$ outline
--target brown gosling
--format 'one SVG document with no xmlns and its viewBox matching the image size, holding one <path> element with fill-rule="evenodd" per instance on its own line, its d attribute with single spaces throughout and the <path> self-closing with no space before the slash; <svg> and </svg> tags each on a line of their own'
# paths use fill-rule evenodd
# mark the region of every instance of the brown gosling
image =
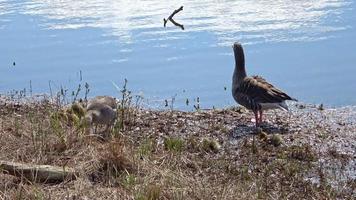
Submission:
<svg viewBox="0 0 356 200">
<path fill-rule="evenodd" d="M 105 131 L 107 131 L 111 125 L 113 125 L 115 121 L 117 116 L 116 109 L 116 101 L 114 98 L 110 97 L 102 97 L 104 98 L 98 97 L 100 98 L 95 98 L 89 101 L 89 102 L 86 109 L 86 113 L 84 117 L 83 122 L 86 126 L 94 124 L 97 125 L 106 125 L 106 127 Z"/>
</svg>

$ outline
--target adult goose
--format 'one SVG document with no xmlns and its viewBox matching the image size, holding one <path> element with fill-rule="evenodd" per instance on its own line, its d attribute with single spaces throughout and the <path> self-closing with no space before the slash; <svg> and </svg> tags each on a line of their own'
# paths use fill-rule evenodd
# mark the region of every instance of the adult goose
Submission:
<svg viewBox="0 0 356 200">
<path fill-rule="evenodd" d="M 233 73 L 232 84 L 232 95 L 236 102 L 248 109 L 253 111 L 255 116 L 256 126 L 257 128 L 262 122 L 262 116 L 264 110 L 273 109 L 277 109 L 288 110 L 288 105 L 284 102 L 287 100 L 291 100 L 298 101 L 291 97 L 282 91 L 275 87 L 260 76 L 247 76 L 245 68 L 245 63 L 244 52 L 242 47 L 240 43 L 236 42 L 233 46 L 234 55 L 235 59 L 235 68 Z"/>
</svg>

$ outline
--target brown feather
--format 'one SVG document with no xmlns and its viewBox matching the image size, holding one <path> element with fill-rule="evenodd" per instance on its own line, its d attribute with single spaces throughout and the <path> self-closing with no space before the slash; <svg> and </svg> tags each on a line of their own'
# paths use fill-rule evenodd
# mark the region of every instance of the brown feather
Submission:
<svg viewBox="0 0 356 200">
<path fill-rule="evenodd" d="M 269 83 L 266 80 L 259 76 L 253 76 L 251 77 L 245 77 L 240 84 L 240 86 L 238 87 L 236 92 L 245 95 L 257 103 L 280 103 L 286 100 L 295 100 L 289 96 L 285 93 L 280 90 Z"/>
</svg>

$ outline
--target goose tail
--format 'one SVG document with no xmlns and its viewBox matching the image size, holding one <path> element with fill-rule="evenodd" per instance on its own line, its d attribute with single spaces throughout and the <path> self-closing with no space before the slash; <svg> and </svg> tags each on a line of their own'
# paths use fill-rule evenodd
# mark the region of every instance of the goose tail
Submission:
<svg viewBox="0 0 356 200">
<path fill-rule="evenodd" d="M 279 108 L 282 110 L 289 111 L 289 110 L 288 106 L 285 101 L 284 101 L 280 103 L 279 104 Z"/>
<path fill-rule="evenodd" d="M 296 98 L 291 98 L 291 101 L 299 102 L 298 101 Z"/>
</svg>

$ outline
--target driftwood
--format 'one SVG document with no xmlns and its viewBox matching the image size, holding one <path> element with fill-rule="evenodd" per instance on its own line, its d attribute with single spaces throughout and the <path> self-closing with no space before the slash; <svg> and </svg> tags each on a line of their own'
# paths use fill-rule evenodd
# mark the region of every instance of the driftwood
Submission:
<svg viewBox="0 0 356 200">
<path fill-rule="evenodd" d="M 4 161 L 0 161 L 0 172 L 24 178 L 31 182 L 54 183 L 62 182 L 65 180 L 75 180 L 78 174 L 74 169 L 65 167 L 59 167 L 47 165 L 43 165 L 25 164 L 13 162 Z"/>
<path fill-rule="evenodd" d="M 173 18 L 174 15 L 179 12 L 183 10 L 183 6 L 182 6 L 178 9 L 173 11 L 173 12 L 166 20 L 164 17 L 163 21 L 164 19 L 164 27 L 166 27 L 167 22 L 170 21 L 176 26 L 180 27 L 183 31 L 184 29 L 184 25 L 181 24 L 176 22 Z"/>
</svg>

